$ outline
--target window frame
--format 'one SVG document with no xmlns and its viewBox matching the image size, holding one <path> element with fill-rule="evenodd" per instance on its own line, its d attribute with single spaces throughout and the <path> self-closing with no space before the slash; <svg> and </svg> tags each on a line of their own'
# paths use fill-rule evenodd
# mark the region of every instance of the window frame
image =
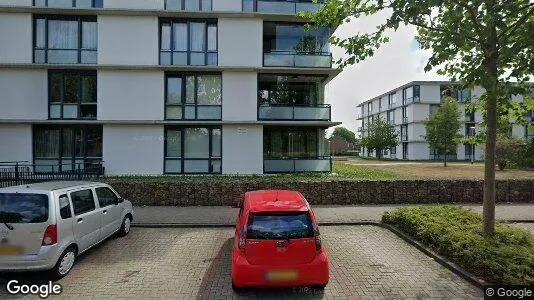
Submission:
<svg viewBox="0 0 534 300">
<path fill-rule="evenodd" d="M 72 70 L 50 69 L 49 68 L 47 77 L 48 83 L 48 120 L 96 120 L 98 112 L 98 101 L 97 97 L 98 87 L 97 72 L 90 70 Z M 76 104 L 77 108 L 77 118 L 67 118 L 63 117 L 65 101 L 65 78 L 67 75 L 76 76 L 78 83 L 79 94 Z M 82 77 L 90 77 L 94 77 L 96 83 L 95 90 L 95 97 L 94 102 L 83 102 L 83 82 Z M 55 74 L 61 74 L 61 81 L 60 102 L 52 102 L 52 76 Z M 95 106 L 96 112 L 95 116 L 90 118 L 84 118 L 80 116 L 82 106 Z M 60 105 L 60 118 L 51 118 L 51 105 Z"/>
<path fill-rule="evenodd" d="M 223 99 L 222 94 L 222 73 L 218 72 L 204 72 L 200 73 L 186 72 L 176 73 L 170 72 L 165 74 L 164 89 L 164 119 L 167 120 L 222 120 L 222 103 Z M 220 79 L 221 105 L 214 105 L 198 104 L 198 77 L 203 75 L 212 76 L 218 76 Z M 180 104 L 168 104 L 168 82 L 169 78 L 181 78 L 181 100 Z M 220 107 L 220 113 L 218 118 L 198 118 L 198 107 Z M 186 89 L 187 85 L 186 78 L 193 75 L 195 84 L 194 87 L 194 103 L 192 104 L 186 102 Z M 182 118 L 168 118 L 167 113 L 168 107 L 181 107 Z M 192 105 L 195 109 L 195 118 L 185 118 L 185 112 L 187 106 L 191 107 Z"/>
<path fill-rule="evenodd" d="M 60 214 L 59 212 L 60 217 L 62 220 L 66 220 L 72 218 L 74 214 L 73 213 L 72 205 L 69 197 L 66 193 L 58 196 L 58 202 L 59 208 Z M 61 205 L 60 200 L 62 197 L 65 197 L 67 201 L 68 205 L 68 210 L 69 214 L 68 217 L 64 217 L 62 214 L 62 209 Z"/>
<path fill-rule="evenodd" d="M 218 19 L 209 18 L 203 19 L 187 19 L 165 18 L 159 18 L 158 39 L 158 65 L 181 66 L 218 66 L 219 62 L 219 57 L 218 53 L 219 45 L 218 32 L 219 34 Z M 191 31 L 191 23 L 204 23 L 205 25 L 204 33 L 205 37 L 205 48 L 203 52 L 195 51 L 191 51 L 191 45 L 190 41 Z M 176 23 L 187 24 L 187 50 L 183 51 L 174 50 L 174 24 L 178 24 Z M 162 28 L 164 24 L 170 24 L 170 49 L 166 50 L 162 50 Z M 215 37 L 216 51 L 210 51 L 208 45 L 209 45 L 208 38 L 210 25 L 214 25 L 217 30 L 217 33 Z M 187 57 L 187 64 L 184 65 L 180 64 L 174 64 L 174 53 L 186 53 Z M 191 64 L 191 53 L 204 53 L 204 64 Z M 170 57 L 169 64 L 162 64 L 162 53 L 170 53 Z M 209 54 L 216 54 L 216 64 L 208 64 L 208 60 Z"/>
<path fill-rule="evenodd" d="M 100 208 L 109 207 L 107 206 L 115 205 L 115 201 L 101 203 L 99 193 L 98 195 L 98 190 L 101 189 L 109 191 L 115 198 L 116 202 L 119 203 L 119 198 L 115 193 L 115 192 L 108 187 L 103 186 L 99 186 L 94 188 L 97 199 Z"/>
<path fill-rule="evenodd" d="M 199 3 L 199 10 L 186 10 L 185 6 L 185 2 L 188 0 L 175 0 L 181 2 L 181 9 L 175 10 L 178 11 L 197 12 L 212 12 L 213 10 L 213 0 L 209 0 L 211 9 L 207 10 L 204 10 L 203 7 L 203 0 L 197 0 Z M 169 5 L 167 4 L 169 1 L 170 0 L 165 0 L 164 3 L 164 9 L 166 10 L 170 10 L 167 6 Z M 171 10 L 172 12 L 175 9 Z"/>
<path fill-rule="evenodd" d="M 321 138 L 317 127 L 306 128 L 304 127 L 284 127 L 278 128 L 273 126 L 263 127 L 263 160 L 270 159 L 278 159 L 282 158 L 297 159 L 316 159 L 326 157 L 321 155 L 320 145 L 320 140 Z M 285 132 L 289 134 L 293 134 L 298 133 L 303 135 L 303 143 L 305 150 L 306 156 L 282 156 L 284 155 L 275 156 L 268 154 L 273 152 L 271 147 L 272 139 L 272 133 L 277 130 L 282 134 Z M 315 138 L 315 142 L 314 149 L 309 149 L 309 138 L 308 133 L 314 133 Z M 283 151 L 287 153 L 291 151 L 290 150 Z M 281 140 L 285 139 L 281 135 Z M 281 148 L 285 147 L 283 143 Z"/>
<path fill-rule="evenodd" d="M 69 192 L 69 196 L 71 200 L 72 204 L 73 212 L 74 212 L 74 216 L 78 216 L 95 211 L 97 208 L 95 200 L 95 196 L 94 192 L 92 188 L 84 188 L 86 189 L 81 189 Z M 76 210 L 72 194 L 77 193 L 82 191 L 90 191 L 91 195 L 91 198 L 93 202 L 93 208 L 89 210 L 84 211 L 80 213 L 77 213 Z"/>
<path fill-rule="evenodd" d="M 188 126 L 181 126 L 169 125 L 164 127 L 163 172 L 165 174 L 222 174 L 222 170 L 223 166 L 222 162 L 223 152 L 222 144 L 223 140 L 223 133 L 222 126 L 196 126 L 192 125 Z M 209 135 L 208 158 L 186 158 L 184 154 L 185 146 L 185 130 L 191 128 L 208 129 Z M 180 131 L 180 156 L 167 156 L 168 130 Z M 208 172 L 185 172 L 185 161 L 205 161 L 208 160 Z M 213 156 L 213 130 L 220 130 L 220 156 Z M 180 161 L 180 166 L 181 172 L 171 172 L 167 171 L 166 164 L 167 161 L 174 161 Z M 220 171 L 216 172 L 213 171 L 213 161 L 220 161 Z"/>
<path fill-rule="evenodd" d="M 34 15 L 32 22 L 32 62 L 39 64 L 78 64 L 89 65 L 98 63 L 98 22 L 96 16 L 63 15 Z M 77 21 L 77 29 L 78 37 L 76 49 L 50 49 L 48 40 L 49 34 L 49 20 L 58 21 Z M 97 47 L 94 49 L 83 49 L 83 28 L 82 26 L 83 22 L 94 22 L 97 26 Z M 51 50 L 77 51 L 77 61 L 74 63 L 63 62 L 57 63 L 52 63 L 48 62 L 48 51 Z M 37 20 L 42 20 L 44 20 L 44 34 L 45 46 L 42 48 L 36 48 L 37 40 Z M 91 51 L 96 53 L 96 61 L 93 63 L 82 63 L 82 51 Z M 35 52 L 38 50 L 44 51 L 44 62 L 36 62 Z"/>
<path fill-rule="evenodd" d="M 104 0 L 91 0 L 91 8 L 103 8 L 103 4 Z M 48 3 L 50 1 L 48 0 L 42 0 L 45 1 L 45 5 L 44 6 L 40 6 L 36 5 L 36 1 L 38 0 L 33 0 L 32 2 L 32 6 L 37 7 L 50 7 Z M 81 8 L 79 7 L 77 5 L 77 1 L 79 0 L 72 0 L 72 6 L 70 7 L 63 7 L 66 8 Z M 62 7 L 57 7 L 53 6 L 53 8 L 64 8 Z M 86 8 L 87 7 L 82 7 L 82 8 Z"/>
</svg>

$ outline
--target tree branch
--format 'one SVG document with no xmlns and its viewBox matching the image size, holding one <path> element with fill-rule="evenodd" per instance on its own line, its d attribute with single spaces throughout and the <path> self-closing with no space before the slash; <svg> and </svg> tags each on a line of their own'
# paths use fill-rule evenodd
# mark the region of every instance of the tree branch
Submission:
<svg viewBox="0 0 534 300">
<path fill-rule="evenodd" d="M 505 38 L 506 33 L 508 37 L 512 34 L 532 15 L 534 15 L 534 9 L 533 9 L 528 12 L 522 17 L 513 24 L 509 26 L 507 30 L 505 30 L 498 35 L 497 39 L 500 40 L 501 38 Z M 533 4 L 531 4 L 524 8 L 526 8 L 532 6 L 534 6 L 534 2 Z"/>
</svg>

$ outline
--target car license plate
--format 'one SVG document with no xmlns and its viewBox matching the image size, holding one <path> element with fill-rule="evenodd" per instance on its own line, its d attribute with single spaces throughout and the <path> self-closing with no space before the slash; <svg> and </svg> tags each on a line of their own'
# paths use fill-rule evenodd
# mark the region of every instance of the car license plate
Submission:
<svg viewBox="0 0 534 300">
<path fill-rule="evenodd" d="M 14 246 L 0 246 L 0 255 L 18 255 L 22 253 L 22 248 Z"/>
<path fill-rule="evenodd" d="M 271 281 L 284 281 L 293 280 L 297 279 L 298 275 L 296 271 L 272 271 L 267 273 L 267 279 Z"/>
</svg>

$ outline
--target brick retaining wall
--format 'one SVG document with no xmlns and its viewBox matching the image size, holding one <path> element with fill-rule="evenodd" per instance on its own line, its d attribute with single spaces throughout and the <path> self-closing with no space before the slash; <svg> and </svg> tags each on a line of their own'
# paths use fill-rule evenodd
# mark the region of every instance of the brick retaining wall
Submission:
<svg viewBox="0 0 534 300">
<path fill-rule="evenodd" d="M 151 181 L 150 180 L 137 182 L 117 179 L 107 181 L 125 198 L 137 205 L 153 206 L 158 205 L 183 206 L 200 205 L 230 205 L 247 191 L 263 189 L 287 189 L 301 191 L 311 204 L 390 204 L 445 203 L 481 203 L 483 196 L 483 180 L 413 180 L 391 181 L 254 181 L 246 180 L 224 181 Z M 497 181 L 497 203 L 511 202 L 518 203 L 534 203 L 534 179 L 532 180 L 505 180 Z"/>
</svg>

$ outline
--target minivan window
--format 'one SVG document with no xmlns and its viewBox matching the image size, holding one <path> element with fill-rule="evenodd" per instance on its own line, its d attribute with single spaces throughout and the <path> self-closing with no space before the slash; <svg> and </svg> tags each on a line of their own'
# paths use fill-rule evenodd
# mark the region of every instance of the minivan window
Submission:
<svg viewBox="0 0 534 300">
<path fill-rule="evenodd" d="M 289 239 L 313 237 L 314 233 L 312 223 L 308 213 L 270 213 L 268 214 L 254 214 L 250 215 L 247 227 L 247 238 L 254 239 Z"/>
<path fill-rule="evenodd" d="M 41 223 L 48 220 L 49 210 L 48 196 L 45 194 L 19 193 L 0 193 L 0 223 Z"/>
<path fill-rule="evenodd" d="M 72 215 L 69 200 L 67 195 L 65 194 L 60 196 L 59 197 L 60 215 L 62 219 L 67 219 L 71 217 Z"/>
<path fill-rule="evenodd" d="M 100 187 L 95 189 L 99 203 L 100 207 L 103 207 L 115 204 L 117 201 L 117 197 L 114 192 L 110 189 L 106 187 Z"/>
<path fill-rule="evenodd" d="M 74 192 L 70 194 L 74 210 L 74 214 L 77 215 L 85 213 L 91 211 L 95 209 L 95 204 L 93 196 L 92 190 L 88 189 L 86 190 L 82 190 Z"/>
</svg>

